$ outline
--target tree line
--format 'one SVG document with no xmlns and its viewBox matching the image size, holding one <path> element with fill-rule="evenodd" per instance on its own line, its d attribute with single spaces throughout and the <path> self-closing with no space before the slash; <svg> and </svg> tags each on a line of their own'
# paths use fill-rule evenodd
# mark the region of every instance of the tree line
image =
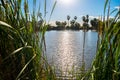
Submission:
<svg viewBox="0 0 120 80">
<path fill-rule="evenodd" d="M 83 23 L 81 26 L 81 24 L 77 22 L 77 18 L 78 20 L 77 16 L 73 16 L 75 17 L 72 19 L 71 18 L 68 14 L 67 17 L 67 21 L 64 21 L 60 22 L 62 21 L 57 21 L 55 22 L 56 26 L 51 26 L 49 23 L 48 28 L 48 30 L 67 30 L 65 29 L 70 30 L 79 30 L 83 29 L 90 30 L 88 29 L 94 30 L 98 30 L 101 25 L 102 27 L 102 22 L 103 24 L 102 20 L 95 18 L 91 19 L 90 21 L 89 16 L 90 15 L 83 16 L 82 19 Z"/>
</svg>

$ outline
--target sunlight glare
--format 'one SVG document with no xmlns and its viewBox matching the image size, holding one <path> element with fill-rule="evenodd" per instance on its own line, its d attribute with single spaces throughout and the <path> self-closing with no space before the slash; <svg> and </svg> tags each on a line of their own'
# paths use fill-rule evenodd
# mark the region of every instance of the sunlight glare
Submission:
<svg viewBox="0 0 120 80">
<path fill-rule="evenodd" d="M 66 5 L 70 5 L 76 0 L 60 0 L 60 3 Z"/>
</svg>

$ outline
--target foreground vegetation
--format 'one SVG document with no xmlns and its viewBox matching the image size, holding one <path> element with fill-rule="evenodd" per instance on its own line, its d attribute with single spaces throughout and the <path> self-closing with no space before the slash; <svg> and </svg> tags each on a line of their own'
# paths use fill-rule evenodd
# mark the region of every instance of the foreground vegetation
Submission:
<svg viewBox="0 0 120 80">
<path fill-rule="evenodd" d="M 29 8 L 28 0 L 0 0 L 0 80 L 43 80 L 55 80 L 54 72 L 51 69 L 51 68 L 47 62 L 44 55 L 44 45 L 45 47 L 44 40 L 44 35 L 47 28 L 45 21 L 44 22 L 41 26 L 40 31 L 41 29 L 40 33 L 35 32 L 37 28 L 36 21 L 37 23 L 38 19 L 42 19 L 40 13 L 40 4 L 38 11 L 35 11 L 36 5 L 36 0 L 33 0 L 33 11 L 32 13 L 28 12 L 30 11 Z M 24 9 L 21 8 L 21 4 L 24 3 Z M 46 7 L 46 1 L 46 0 L 44 0 L 44 3 Z M 46 16 L 46 8 L 44 10 Z M 52 10 L 51 15 L 53 11 L 53 10 Z M 30 14 L 30 15 L 27 14 L 31 13 Z M 54 5 L 55 6 L 56 2 Z M 54 7 L 52 8 L 54 9 Z"/>
<path fill-rule="evenodd" d="M 30 14 L 32 15 L 28 15 L 28 14 L 30 10 L 29 9 L 28 0 L 5 0 L 0 0 L 0 80 L 27 80 L 57 80 L 56 75 L 53 69 L 49 65 L 46 60 L 44 55 L 45 49 L 44 35 L 46 30 L 48 26 L 45 21 L 40 14 L 39 8 L 37 12 L 36 10 L 35 12 L 36 0 L 33 0 L 33 5 L 34 5 L 33 9 L 33 13 Z M 104 15 L 105 16 L 107 5 L 108 7 L 108 14 L 107 22 L 108 20 L 107 24 L 104 18 L 102 29 L 101 27 L 98 28 L 100 33 L 98 43 L 98 47 L 95 59 L 93 61 L 91 69 L 87 72 L 76 76 L 77 80 L 85 80 L 83 79 L 92 80 L 120 80 L 120 20 L 119 22 L 120 16 L 120 10 L 117 10 L 117 12 L 114 18 L 110 23 L 109 20 L 109 15 L 110 5 L 109 7 L 110 0 L 106 0 L 105 4 Z M 38 27 L 37 23 L 39 18 L 43 20 L 43 22 L 40 26 L 40 33 L 35 32 L 38 31 L 37 28 Z M 22 1 L 24 2 L 24 11 L 22 11 L 21 7 Z M 54 9 L 56 2 L 55 3 L 51 12 L 51 15 Z M 83 21 L 88 24 L 88 22 L 87 18 Z M 46 6 L 46 0 L 44 0 L 44 5 Z M 46 16 L 46 7 L 45 7 L 44 11 Z M 84 64 L 82 69 L 81 67 L 82 72 L 83 70 L 84 72 Z M 70 19 L 70 16 L 68 16 L 68 23 Z M 116 11 L 115 9 L 112 13 Z"/>
<path fill-rule="evenodd" d="M 107 11 L 108 15 L 107 13 L 107 20 L 108 22 L 105 23 L 105 16 L 104 18 L 103 31 L 100 37 L 99 36 L 98 47 L 95 59 L 93 61 L 92 67 L 90 71 L 91 72 L 87 74 L 89 75 L 88 79 L 93 80 L 120 80 L 120 20 L 119 22 L 120 16 L 119 17 L 120 13 L 120 10 L 115 10 L 110 13 L 110 1 L 112 0 L 106 0 L 105 6 L 104 9 L 104 17 Z M 116 12 L 116 14 L 114 18 L 111 22 L 109 22 L 109 15 L 113 13 L 114 12 Z"/>
</svg>

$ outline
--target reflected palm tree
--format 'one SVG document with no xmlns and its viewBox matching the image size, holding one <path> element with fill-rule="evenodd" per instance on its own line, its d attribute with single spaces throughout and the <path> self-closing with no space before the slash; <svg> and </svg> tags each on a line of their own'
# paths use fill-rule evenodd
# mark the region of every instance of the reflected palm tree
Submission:
<svg viewBox="0 0 120 80">
<path fill-rule="evenodd" d="M 86 36 L 86 32 L 85 29 L 87 29 L 89 25 L 88 26 L 89 19 L 89 15 L 85 15 L 87 16 L 83 16 L 82 19 L 84 23 L 83 24 L 84 28 L 84 32 L 83 36 L 84 34 L 83 39 L 83 48 L 82 61 L 82 72 L 84 75 L 85 69 L 85 63 L 84 59 L 85 47 Z"/>
</svg>

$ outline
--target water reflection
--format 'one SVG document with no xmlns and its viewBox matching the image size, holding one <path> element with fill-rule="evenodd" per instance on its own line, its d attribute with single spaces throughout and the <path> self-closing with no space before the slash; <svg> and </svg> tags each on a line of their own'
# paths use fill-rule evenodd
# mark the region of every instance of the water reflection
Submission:
<svg viewBox="0 0 120 80">
<path fill-rule="evenodd" d="M 59 38 L 60 44 L 58 45 L 59 47 L 58 51 L 61 51 L 58 53 L 59 57 L 58 60 L 59 64 L 57 65 L 61 66 L 63 71 L 67 70 L 65 69 L 70 70 L 72 67 L 76 62 L 76 58 L 73 52 L 74 52 L 74 47 L 71 41 L 73 41 L 73 39 L 71 39 L 75 37 L 71 37 L 73 35 L 68 33 L 70 32 L 64 32 L 60 34 L 62 35 L 58 36 L 61 38 Z"/>
<path fill-rule="evenodd" d="M 77 68 L 81 67 L 82 61 L 83 45 L 83 36 L 84 32 L 82 31 L 49 31 L 48 33 L 47 31 L 45 38 L 46 36 L 46 43 L 47 49 L 46 53 L 48 60 L 51 65 L 55 65 L 56 67 L 57 68 L 58 68 L 63 71 L 63 72 L 67 70 L 67 71 L 73 69 L 73 65 L 75 70 L 76 69 L 77 71 Z M 86 33 L 85 54 L 84 53 L 85 61 L 86 69 L 90 68 L 91 62 L 95 54 L 96 49 L 97 37 L 97 33 L 95 32 L 89 31 L 87 32 Z"/>
</svg>

